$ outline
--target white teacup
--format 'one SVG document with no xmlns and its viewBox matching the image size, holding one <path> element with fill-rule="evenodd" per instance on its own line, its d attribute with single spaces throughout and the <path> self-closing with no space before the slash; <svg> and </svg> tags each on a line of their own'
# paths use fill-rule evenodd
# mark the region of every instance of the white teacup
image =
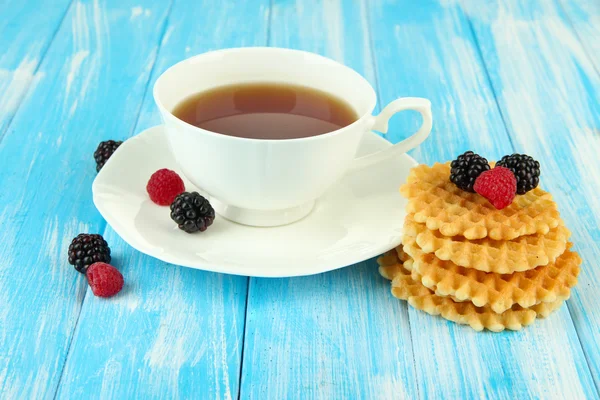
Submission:
<svg viewBox="0 0 600 400">
<path fill-rule="evenodd" d="M 182 61 L 171 67 L 158 78 L 153 91 L 155 101 L 162 115 L 171 149 L 183 172 L 189 180 L 209 194 L 211 203 L 219 215 L 236 222 L 256 226 L 277 226 L 297 221 L 310 213 L 316 200 L 350 168 L 362 168 L 390 157 L 398 156 L 417 146 L 426 139 L 432 129 L 431 101 L 421 98 L 402 98 L 392 101 L 376 116 L 372 115 L 376 102 L 376 94 L 369 82 L 352 69 L 330 59 L 308 52 L 279 48 L 251 47 L 221 50 L 205 53 Z M 180 102 L 193 94 L 220 86 L 248 82 L 292 83 L 325 91 L 346 101 L 357 113 L 359 119 L 345 127 L 329 133 L 298 139 L 268 140 L 243 138 L 214 133 L 186 123 L 173 115 L 172 111 Z M 387 133 L 389 117 L 402 110 L 416 110 L 422 115 L 422 125 L 415 134 L 383 151 L 358 158 L 355 155 L 363 135 L 371 130 Z"/>
</svg>

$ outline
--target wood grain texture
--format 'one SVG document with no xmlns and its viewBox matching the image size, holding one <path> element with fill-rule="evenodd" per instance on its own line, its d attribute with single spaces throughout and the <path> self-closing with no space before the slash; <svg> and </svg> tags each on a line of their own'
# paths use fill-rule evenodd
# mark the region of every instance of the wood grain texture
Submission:
<svg viewBox="0 0 600 400">
<path fill-rule="evenodd" d="M 597 0 L 580 0 L 576 1 L 560 0 L 559 3 L 570 26 L 577 36 L 577 39 L 585 50 L 586 54 L 594 64 L 596 71 L 600 73 L 600 2 Z M 562 20 L 563 15 L 560 14 Z"/>
<path fill-rule="evenodd" d="M 39 80 L 22 102 L 0 145 L 0 186 L 6 189 L 0 192 L 0 223 L 3 228 L 0 249 L 0 388 L 3 398 L 53 398 L 56 390 L 87 286 L 83 277 L 68 264 L 66 250 L 72 238 L 79 232 L 100 232 L 105 224 L 93 206 L 91 196 L 91 183 L 95 175 L 95 165 L 92 155 L 99 141 L 131 131 L 149 74 L 145 67 L 154 57 L 158 35 L 155 27 L 163 22 L 169 5 L 157 3 L 149 8 L 147 20 L 130 24 L 131 8 L 136 4 L 126 1 L 87 1 L 73 3 L 38 70 Z M 122 40 L 123 36 L 138 40 Z"/>
<path fill-rule="evenodd" d="M 600 300 L 597 289 L 600 284 L 600 248 L 598 244 L 600 237 L 600 161 L 598 157 L 600 149 L 600 77 L 560 8 L 554 2 L 542 2 L 537 6 L 527 2 L 505 1 L 496 9 L 475 1 L 466 4 L 504 118 L 516 150 L 528 153 L 541 161 L 543 184 L 555 197 L 567 226 L 572 230 L 575 247 L 584 261 L 579 283 L 567 305 L 597 387 L 600 382 Z M 579 379 L 585 384 L 585 375 L 578 370 Z M 555 350 L 564 352 L 566 344 Z M 587 393 L 597 396 L 590 388 Z"/>
<path fill-rule="evenodd" d="M 389 294 L 389 283 L 378 275 L 376 263 L 372 260 L 348 268 L 315 276 L 287 279 L 250 279 L 242 378 L 241 399 L 292 399 L 301 398 L 339 399 L 417 398 L 416 379 L 406 305 L 396 301 Z M 269 43 L 274 46 L 297 48 L 327 55 L 356 69 L 375 84 L 367 17 L 366 3 L 344 3 L 337 1 L 274 1 Z"/>
<path fill-rule="evenodd" d="M 33 1 L 29 2 L 16 0 L 10 0 L 0 4 L 1 17 L 0 22 L 0 140 L 12 119 L 22 99 L 30 86 L 37 84 L 42 76 L 37 70 L 42 59 L 72 0 L 61 0 L 53 2 L 43 13 L 32 13 L 31 9 L 40 6 L 41 2 Z M 36 29 L 23 29 L 34 25 Z"/>
<path fill-rule="evenodd" d="M 105 236 L 113 248 L 116 264 L 124 275 L 126 282 L 124 292 L 114 299 L 106 301 L 96 298 L 88 291 L 68 358 L 57 398 L 89 399 L 128 398 L 146 399 L 163 398 L 233 399 L 238 397 L 240 365 L 243 342 L 247 278 L 206 272 L 170 265 L 136 252 L 118 237 L 112 229 L 107 228 Z M 161 122 L 152 97 L 152 87 L 155 80 L 164 70 L 177 62 L 193 55 L 217 48 L 266 44 L 269 7 L 268 1 L 235 2 L 178 1 L 174 3 L 162 36 L 156 63 L 144 66 L 146 71 L 152 69 L 152 76 L 147 87 L 135 133 Z M 130 130 L 121 130 L 123 135 L 130 135 Z M 146 12 L 142 10 L 138 18 L 143 18 Z M 135 122 L 137 111 L 130 116 Z"/>
<path fill-rule="evenodd" d="M 407 1 L 376 1 L 371 9 L 372 31 L 381 99 L 384 103 L 400 95 L 414 94 L 432 99 L 435 122 L 432 136 L 413 153 L 419 161 L 429 163 L 452 159 L 465 150 L 471 149 L 492 159 L 512 152 L 511 142 L 508 137 L 467 19 L 457 2 L 424 1 L 417 4 Z M 410 308 L 409 312 L 420 395 L 425 398 L 548 398 L 558 395 L 564 398 L 592 398 L 597 395 L 567 308 L 519 332 L 477 333 L 468 328 L 435 318 Z M 405 126 L 399 121 L 399 131 Z"/>
<path fill-rule="evenodd" d="M 425 398 L 539 398 L 600 399 L 600 298 L 596 289 L 600 283 L 600 70 L 600 3 L 596 0 L 493 1 L 465 0 L 330 0 L 158 1 L 108 0 L 59 0 L 51 2 L 0 0 L 0 188 L 0 334 L 0 399 L 93 398 L 356 399 Z M 520 332 L 480 333 L 414 310 L 390 295 L 389 283 L 379 276 L 374 260 L 322 275 L 289 279 L 251 279 L 203 272 L 166 264 L 134 251 L 104 222 L 91 203 L 91 185 L 96 169 L 91 155 L 100 140 L 125 138 L 161 122 L 152 98 L 152 83 L 171 64 L 198 53 L 219 48 L 268 44 L 314 51 L 336 59 L 361 72 L 376 88 L 382 105 L 400 96 L 422 96 L 432 99 L 435 122 L 431 138 L 411 153 L 420 162 L 448 161 L 469 148 L 493 159 L 516 150 L 536 157 L 542 162 L 543 186 L 553 193 L 584 261 L 580 281 L 566 307 Z M 114 261 L 126 278 L 125 291 L 109 301 L 96 298 L 66 260 L 67 245 L 78 232 L 102 232 L 113 248 Z M 404 112 L 392 119 L 388 140 L 398 142 L 418 127 L 416 115 Z"/>
</svg>

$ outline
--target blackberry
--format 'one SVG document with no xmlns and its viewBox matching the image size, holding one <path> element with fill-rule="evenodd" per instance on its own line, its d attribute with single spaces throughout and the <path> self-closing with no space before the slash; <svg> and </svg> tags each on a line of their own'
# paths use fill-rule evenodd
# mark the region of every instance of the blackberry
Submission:
<svg viewBox="0 0 600 400">
<path fill-rule="evenodd" d="M 94 154 L 94 158 L 97 164 L 96 169 L 98 171 L 102 170 L 101 169 L 116 150 L 123 142 L 121 141 L 107 140 L 109 141 L 104 141 L 99 144 Z"/>
<path fill-rule="evenodd" d="M 215 212 L 208 200 L 196 192 L 183 192 L 176 197 L 170 207 L 171 211 L 171 218 L 178 224 L 178 228 L 188 233 L 193 233 L 199 231 L 203 232 L 213 223 L 215 216 Z"/>
<path fill-rule="evenodd" d="M 473 185 L 476 179 L 481 173 L 490 169 L 487 159 L 486 159 L 471 151 L 467 151 L 456 159 L 452 161 L 451 166 L 450 180 L 459 188 L 465 191 L 474 193 Z"/>
<path fill-rule="evenodd" d="M 539 183 L 540 169 L 540 163 L 532 158 L 531 156 L 524 154 L 513 154 L 504 156 L 496 165 L 505 167 L 511 170 L 515 176 L 517 181 L 517 194 L 522 195 L 537 187 Z"/>
<path fill-rule="evenodd" d="M 100 262 L 109 263 L 111 260 L 111 252 L 107 243 L 101 235 L 97 234 L 80 234 L 72 240 L 68 250 L 68 260 L 71 265 L 73 265 L 78 272 L 85 273 L 88 267 L 93 263 Z"/>
</svg>

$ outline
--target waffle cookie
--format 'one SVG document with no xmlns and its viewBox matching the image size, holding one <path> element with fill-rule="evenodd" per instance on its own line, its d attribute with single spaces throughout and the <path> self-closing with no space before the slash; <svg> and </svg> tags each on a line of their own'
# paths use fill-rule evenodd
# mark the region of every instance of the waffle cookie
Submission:
<svg viewBox="0 0 600 400">
<path fill-rule="evenodd" d="M 487 238 L 470 241 L 461 236 L 445 236 L 436 230 L 429 230 L 426 225 L 415 222 L 413 214 L 408 214 L 404 224 L 404 235 L 413 237 L 421 250 L 426 253 L 432 253 L 441 260 L 450 261 L 459 266 L 476 269 L 481 271 L 505 274 L 529 270 L 554 262 L 565 250 L 571 232 L 561 222 L 557 227 L 553 228 L 545 235 L 538 234 L 522 236 L 510 241 L 498 241 Z"/>
<path fill-rule="evenodd" d="M 524 235 L 545 234 L 559 225 L 560 218 L 557 207 L 550 194 L 539 188 L 534 189 L 515 198 L 512 204 L 499 211 L 483 196 L 461 190 L 449 180 L 450 170 L 449 163 L 441 164 L 437 162 L 434 166 L 420 165 L 412 169 L 407 181 L 400 189 L 402 195 L 408 198 L 407 213 L 414 213 L 414 221 L 426 224 L 429 230 L 439 230 L 443 236 L 462 236 L 470 240 L 480 239 L 488 237 L 494 240 L 511 240 Z"/>
<path fill-rule="evenodd" d="M 502 313 L 495 313 L 489 306 L 477 307 L 472 302 L 457 302 L 448 297 L 439 297 L 431 290 L 422 285 L 419 280 L 413 279 L 411 272 L 403 266 L 412 262 L 407 256 L 404 262 L 399 259 L 396 250 L 391 250 L 378 259 L 380 273 L 385 277 L 392 280 L 392 294 L 399 299 L 406 300 L 413 307 L 433 315 L 439 315 L 448 320 L 467 325 L 478 331 L 485 329 L 498 332 L 505 329 L 518 330 L 534 321 L 536 317 L 541 318 L 545 317 L 560 307 L 563 301 L 557 301 L 553 303 L 541 303 L 530 308 L 523 308 L 516 305 Z"/>
<path fill-rule="evenodd" d="M 489 306 L 495 313 L 501 313 L 509 309 L 515 304 L 527 308 L 542 302 L 546 303 L 565 300 L 569 298 L 571 288 L 576 285 L 581 263 L 581 259 L 576 252 L 567 250 L 553 263 L 527 271 L 510 274 L 487 273 L 468 268 L 458 266 L 450 261 L 442 261 L 433 254 L 425 253 L 420 249 L 413 238 L 409 236 L 403 239 L 404 250 L 412 259 L 412 270 L 420 276 L 422 284 L 440 296 L 451 296 L 458 301 L 470 301 L 476 306 Z"/>
</svg>

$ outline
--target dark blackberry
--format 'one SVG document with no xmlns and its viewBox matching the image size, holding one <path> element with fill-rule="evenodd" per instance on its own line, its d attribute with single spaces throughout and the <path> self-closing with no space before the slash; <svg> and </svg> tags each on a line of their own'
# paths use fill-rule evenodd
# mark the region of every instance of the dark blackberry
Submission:
<svg viewBox="0 0 600 400">
<path fill-rule="evenodd" d="M 111 259 L 111 252 L 107 243 L 101 235 L 97 234 L 80 234 L 72 240 L 68 250 L 68 260 L 70 264 L 74 266 L 77 271 L 84 273 L 91 264 L 98 262 L 110 263 Z"/>
<path fill-rule="evenodd" d="M 96 167 L 97 171 L 100 171 L 101 169 L 116 150 L 123 142 L 121 141 L 107 140 L 109 141 L 104 141 L 99 144 L 94 154 L 94 158 L 96 162 L 97 166 Z"/>
<path fill-rule="evenodd" d="M 540 163 L 527 154 L 513 154 L 504 156 L 496 165 L 505 167 L 511 170 L 517 179 L 517 194 L 522 195 L 537 187 L 539 183 L 540 169 Z"/>
<path fill-rule="evenodd" d="M 467 151 L 456 159 L 452 161 L 451 166 L 450 180 L 459 188 L 465 191 L 474 193 L 473 185 L 476 179 L 481 173 L 490 169 L 487 159 L 486 159 L 471 151 Z"/>
<path fill-rule="evenodd" d="M 188 233 L 193 233 L 199 231 L 203 232 L 212 224 L 215 218 L 215 212 L 208 200 L 196 192 L 183 192 L 176 197 L 170 207 L 171 211 L 171 218 L 178 224 L 178 228 Z"/>
</svg>

